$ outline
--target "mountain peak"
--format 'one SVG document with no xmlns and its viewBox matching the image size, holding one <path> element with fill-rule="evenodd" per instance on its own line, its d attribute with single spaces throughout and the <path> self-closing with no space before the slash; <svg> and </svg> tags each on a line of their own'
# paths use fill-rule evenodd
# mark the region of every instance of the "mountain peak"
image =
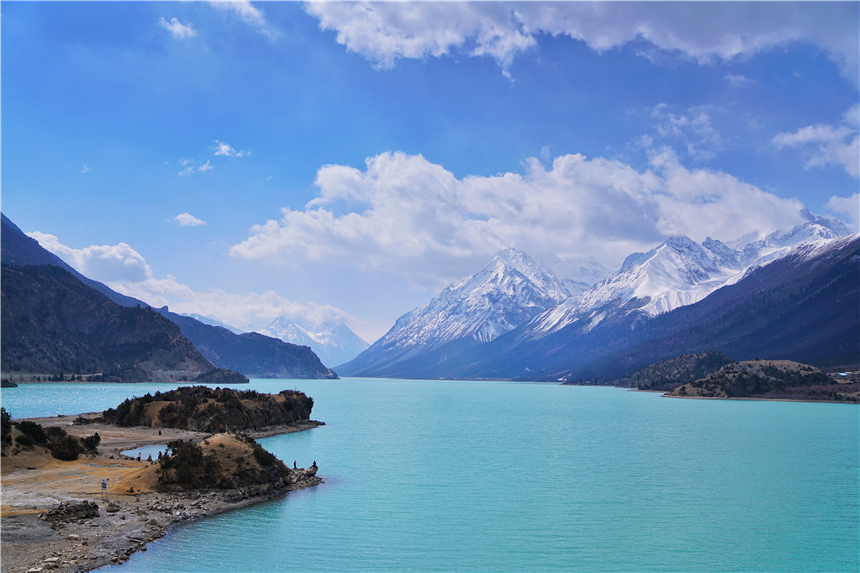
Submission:
<svg viewBox="0 0 860 573">
<path fill-rule="evenodd" d="M 801 216 L 809 223 L 815 224 L 828 229 L 834 232 L 836 236 L 843 236 L 849 234 L 849 231 L 843 222 L 834 218 L 829 218 L 813 214 L 808 208 L 804 208 L 801 212 Z"/>
<path fill-rule="evenodd" d="M 532 259 L 528 254 L 513 248 L 506 248 L 496 253 L 482 270 L 450 285 L 428 303 L 398 318 L 393 328 L 354 361 L 339 369 L 347 375 L 373 375 L 406 360 L 415 359 L 443 346 L 472 344 L 476 342 L 487 342 L 527 322 L 540 313 L 554 307 L 570 296 L 561 282 Z"/>
<path fill-rule="evenodd" d="M 293 322 L 289 317 L 279 316 L 274 319 L 264 328 L 258 332 L 294 344 L 310 347 L 327 367 L 333 367 L 348 362 L 370 346 L 342 322 L 328 321 L 312 328 L 305 328 Z"/>
</svg>

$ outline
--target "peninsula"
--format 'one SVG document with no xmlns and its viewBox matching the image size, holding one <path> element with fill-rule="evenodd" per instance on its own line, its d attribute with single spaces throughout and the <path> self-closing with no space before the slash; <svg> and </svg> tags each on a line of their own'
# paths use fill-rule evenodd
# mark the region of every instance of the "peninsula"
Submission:
<svg viewBox="0 0 860 573">
<path fill-rule="evenodd" d="M 163 536 L 172 525 L 283 496 L 288 492 L 321 484 L 315 461 L 306 468 L 290 467 L 257 444 L 256 438 L 311 429 L 324 424 L 308 418 L 314 400 L 300 392 L 286 391 L 274 395 L 215 388 L 193 387 L 125 401 L 115 409 L 72 417 L 39 418 L 13 421 L 3 411 L 2 506 L 2 573 L 17 571 L 86 571 L 127 560 L 134 552 L 145 551 L 148 543 Z M 166 445 L 169 454 L 148 459 L 126 457 L 120 452 L 155 444 Z"/>
</svg>

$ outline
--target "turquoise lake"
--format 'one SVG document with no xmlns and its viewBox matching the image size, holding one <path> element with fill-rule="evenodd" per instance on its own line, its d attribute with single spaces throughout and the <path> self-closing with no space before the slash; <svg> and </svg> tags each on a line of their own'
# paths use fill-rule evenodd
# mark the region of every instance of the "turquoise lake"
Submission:
<svg viewBox="0 0 860 573">
<path fill-rule="evenodd" d="M 860 571 L 860 408 L 850 405 L 747 401 L 680 400 L 611 388 L 496 382 L 345 379 L 341 380 L 255 380 L 240 388 L 271 392 L 296 388 L 315 398 L 312 417 L 327 424 L 310 431 L 264 439 L 261 443 L 285 462 L 306 466 L 316 460 L 326 484 L 271 502 L 182 525 L 122 565 L 105 569 L 119 573 L 146 571 L 684 571 Z M 95 411 L 114 406 L 126 397 L 172 388 L 163 384 L 35 384 L 2 391 L 2 404 L 15 418 Z"/>
</svg>

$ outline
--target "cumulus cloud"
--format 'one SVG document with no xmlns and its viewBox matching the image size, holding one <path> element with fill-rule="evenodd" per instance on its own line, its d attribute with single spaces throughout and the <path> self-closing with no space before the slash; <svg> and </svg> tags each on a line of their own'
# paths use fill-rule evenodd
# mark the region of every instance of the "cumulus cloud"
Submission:
<svg viewBox="0 0 860 573">
<path fill-rule="evenodd" d="M 805 42 L 822 48 L 847 79 L 858 85 L 858 9 L 854 3 L 729 3 L 665 3 L 537 2 L 515 3 L 485 2 L 466 3 L 394 2 L 309 2 L 305 10 L 319 20 L 321 29 L 337 31 L 337 42 L 375 62 L 380 67 L 392 67 L 398 58 L 438 57 L 454 53 L 493 57 L 505 70 L 516 56 L 536 45 L 536 38 L 543 34 L 568 36 L 584 42 L 592 49 L 603 52 L 643 38 L 662 52 L 684 56 L 703 64 L 733 60 L 794 42 Z"/>
<path fill-rule="evenodd" d="M 205 222 L 195 217 L 187 212 L 182 213 L 173 218 L 183 227 L 205 225 Z"/>
<path fill-rule="evenodd" d="M 179 39 L 183 39 L 196 36 L 197 32 L 193 28 L 191 24 L 185 25 L 179 22 L 177 18 L 172 18 L 169 23 L 162 17 L 159 22 L 162 27 L 171 33 L 174 38 Z"/>
<path fill-rule="evenodd" d="M 553 253 L 566 256 L 593 255 L 611 266 L 635 250 L 650 249 L 668 236 L 682 234 L 700 241 L 709 236 L 728 241 L 762 229 L 788 228 L 801 221 L 801 203 L 780 198 L 723 173 L 686 169 L 670 149 L 653 156 L 651 168 L 641 172 L 620 161 L 574 155 L 559 156 L 546 168 L 536 157 L 526 161 L 523 174 L 505 173 L 490 177 L 468 176 L 461 179 L 419 155 L 388 152 L 367 159 L 365 170 L 330 164 L 319 169 L 315 181 L 320 193 L 301 210 L 282 209 L 281 217 L 253 227 L 248 238 L 230 249 L 231 256 L 275 261 L 298 257 L 344 263 L 406 275 L 417 283 L 432 281 L 435 286 L 466 275 L 500 248 L 511 245 L 537 256 Z"/>
<path fill-rule="evenodd" d="M 36 232 L 27 235 L 38 241 L 41 246 L 56 255 L 79 272 L 90 278 L 103 282 L 124 281 L 139 282 L 151 277 L 153 272 L 141 255 L 127 244 L 122 242 L 117 245 L 95 245 L 80 249 L 75 249 L 61 244 L 57 236 Z"/>
<path fill-rule="evenodd" d="M 355 330 L 378 329 L 378 325 L 359 319 L 333 305 L 312 302 L 303 303 L 290 300 L 273 292 L 238 294 L 215 289 L 204 292 L 197 292 L 171 275 L 158 279 L 141 254 L 125 243 L 112 246 L 90 246 L 83 249 L 75 249 L 62 244 L 57 236 L 36 232 L 27 234 L 38 241 L 42 247 L 56 255 L 85 276 L 104 283 L 117 292 L 136 298 L 156 307 L 168 305 L 173 312 L 214 316 L 226 323 L 246 328 L 252 325 L 266 324 L 278 316 L 286 316 L 297 322 L 314 325 L 327 321 L 343 322 Z"/>
<path fill-rule="evenodd" d="M 804 158 L 806 168 L 834 165 L 843 167 L 848 174 L 857 179 L 860 175 L 860 138 L 858 132 L 858 115 L 860 115 L 860 105 L 855 104 L 844 114 L 842 123 L 838 125 L 817 124 L 804 127 L 793 133 L 779 133 L 772 139 L 772 143 L 779 149 L 787 148 L 799 148 Z"/>
<path fill-rule="evenodd" d="M 251 153 L 247 151 L 238 151 L 233 148 L 228 144 L 217 140 L 215 140 L 215 146 L 213 149 L 215 155 L 241 157 L 246 156 Z"/>
<path fill-rule="evenodd" d="M 853 195 L 846 197 L 832 196 L 825 206 L 828 210 L 845 220 L 848 224 L 849 228 L 854 232 L 860 231 L 860 194 L 854 193 Z"/>
</svg>

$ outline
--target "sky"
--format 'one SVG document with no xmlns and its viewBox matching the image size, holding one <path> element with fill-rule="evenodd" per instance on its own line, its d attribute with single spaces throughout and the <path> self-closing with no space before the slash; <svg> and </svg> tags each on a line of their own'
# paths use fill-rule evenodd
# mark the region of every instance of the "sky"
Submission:
<svg viewBox="0 0 860 573">
<path fill-rule="evenodd" d="M 340 320 L 372 344 L 399 316 L 423 304 L 452 282 L 479 270 L 502 248 L 515 247 L 535 257 L 593 258 L 614 270 L 631 253 L 650 250 L 672 235 L 730 240 L 799 224 L 804 207 L 858 229 L 860 2 L 799 2 L 307 3 L 291 2 L 3 2 L 0 6 L 0 139 L 0 208 L 14 223 L 83 274 L 155 306 L 215 317 L 238 328 L 259 329 L 279 315 L 311 327 L 324 321 Z"/>
</svg>

